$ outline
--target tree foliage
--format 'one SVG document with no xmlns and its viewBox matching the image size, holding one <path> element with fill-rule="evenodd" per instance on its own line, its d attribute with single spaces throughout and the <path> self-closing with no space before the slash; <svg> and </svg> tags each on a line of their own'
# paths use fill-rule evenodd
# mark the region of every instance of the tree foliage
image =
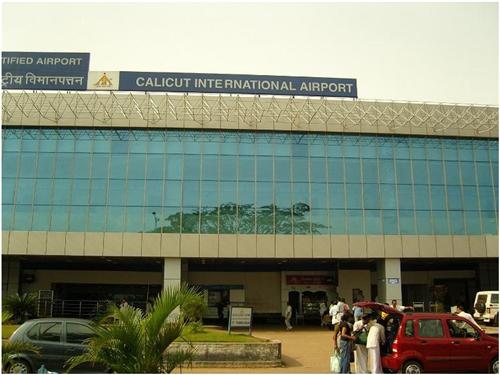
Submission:
<svg viewBox="0 0 500 375">
<path fill-rule="evenodd" d="M 250 234 L 254 233 L 267 234 L 289 234 L 293 233 L 300 234 L 320 233 L 320 229 L 325 228 L 324 224 L 310 222 L 307 214 L 310 210 L 309 205 L 299 202 L 288 208 L 281 207 L 271 204 L 255 208 L 253 204 L 239 205 L 231 202 L 222 204 L 218 207 L 214 207 L 198 209 L 188 212 L 177 212 L 163 219 L 166 225 L 156 228 L 151 232 L 176 233 L 182 232 L 187 233 L 234 233 Z"/>
<path fill-rule="evenodd" d="M 68 371 L 80 364 L 87 362 L 101 363 L 108 367 L 111 371 L 119 373 L 169 373 L 175 368 L 190 360 L 192 352 L 188 351 L 166 351 L 175 340 L 183 337 L 184 332 L 188 330 L 193 323 L 186 316 L 184 309 L 186 305 L 202 297 L 192 289 L 184 286 L 180 288 L 169 288 L 165 290 L 155 299 L 149 312 L 144 315 L 140 309 L 129 306 L 119 308 L 115 306 L 110 307 L 110 311 L 103 321 L 95 326 L 95 337 L 89 339 L 86 352 L 82 355 L 71 358 L 68 362 L 69 367 Z"/>
</svg>

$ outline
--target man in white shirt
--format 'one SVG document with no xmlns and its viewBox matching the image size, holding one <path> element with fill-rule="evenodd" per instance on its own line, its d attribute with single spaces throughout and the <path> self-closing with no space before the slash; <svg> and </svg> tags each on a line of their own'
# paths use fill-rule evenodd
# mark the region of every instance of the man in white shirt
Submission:
<svg viewBox="0 0 500 375">
<path fill-rule="evenodd" d="M 472 316 L 472 315 L 464 311 L 464 306 L 459 304 L 457 306 L 455 314 L 468 320 L 475 326 L 481 330 L 483 329 L 477 324 L 477 323 Z"/>
<path fill-rule="evenodd" d="M 380 345 L 385 343 L 386 340 L 385 335 L 385 328 L 380 324 L 376 320 L 376 316 L 372 316 L 372 320 L 368 334 L 367 339 L 367 343 L 366 347 L 368 352 L 368 361 L 370 370 L 372 374 L 379 374 L 383 373 L 381 362 L 381 358 Z"/>
<path fill-rule="evenodd" d="M 369 373 L 368 368 L 368 352 L 366 346 L 357 342 L 355 352 L 355 372 L 358 374 L 362 374 Z M 357 336 L 361 332 L 367 332 L 369 328 L 368 325 L 370 321 L 370 314 L 366 314 L 362 316 L 362 318 L 354 323 L 353 328 L 353 333 Z"/>
<path fill-rule="evenodd" d="M 338 310 L 338 305 L 333 303 L 330 305 L 329 314 L 331 317 L 332 329 L 334 328 L 335 324 L 339 323 L 339 319 L 337 318 Z"/>
</svg>

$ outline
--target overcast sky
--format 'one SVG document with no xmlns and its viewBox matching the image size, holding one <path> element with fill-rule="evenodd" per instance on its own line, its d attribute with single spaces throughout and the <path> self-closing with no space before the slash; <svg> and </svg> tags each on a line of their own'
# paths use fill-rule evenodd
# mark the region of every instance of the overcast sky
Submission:
<svg viewBox="0 0 500 375">
<path fill-rule="evenodd" d="M 107 4 L 91 3 L 2 3 L 2 51 L 91 52 L 90 70 L 127 70 L 132 71 L 254 74 L 351 78 L 357 78 L 359 99 L 368 99 L 487 104 L 498 105 L 498 5 L 494 3 L 353 3 L 272 3 L 189 3 L 111 3 Z"/>
</svg>

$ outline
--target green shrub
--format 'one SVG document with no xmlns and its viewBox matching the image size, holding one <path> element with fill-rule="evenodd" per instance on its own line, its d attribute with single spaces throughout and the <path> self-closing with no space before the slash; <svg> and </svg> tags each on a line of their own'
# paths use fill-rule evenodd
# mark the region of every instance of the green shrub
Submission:
<svg viewBox="0 0 500 375">
<path fill-rule="evenodd" d="M 182 306 L 182 311 L 184 315 L 189 321 L 194 322 L 201 322 L 203 317 L 206 313 L 207 309 L 207 306 L 201 293 L 198 293 L 191 296 L 188 301 L 185 302 Z"/>
</svg>

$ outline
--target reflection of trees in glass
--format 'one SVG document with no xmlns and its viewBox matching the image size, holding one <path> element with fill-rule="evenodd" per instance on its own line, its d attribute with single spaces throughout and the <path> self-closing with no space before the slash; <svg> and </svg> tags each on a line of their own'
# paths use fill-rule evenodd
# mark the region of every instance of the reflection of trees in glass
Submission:
<svg viewBox="0 0 500 375">
<path fill-rule="evenodd" d="M 318 234 L 320 229 L 326 228 L 325 224 L 315 223 L 310 224 L 308 213 L 310 209 L 309 205 L 299 202 L 289 208 L 278 207 L 272 204 L 255 208 L 253 204 L 238 205 L 234 203 L 225 203 L 217 207 L 205 208 L 182 213 L 182 233 L 226 233 L 230 234 L 243 233 L 249 234 L 253 233 L 266 234 L 292 234 L 292 219 L 293 221 L 293 232 L 301 234 L 309 234 L 312 229 L 312 234 Z M 179 233 L 181 228 L 181 211 L 165 218 L 166 225 L 155 229 L 150 232 Z"/>
</svg>

